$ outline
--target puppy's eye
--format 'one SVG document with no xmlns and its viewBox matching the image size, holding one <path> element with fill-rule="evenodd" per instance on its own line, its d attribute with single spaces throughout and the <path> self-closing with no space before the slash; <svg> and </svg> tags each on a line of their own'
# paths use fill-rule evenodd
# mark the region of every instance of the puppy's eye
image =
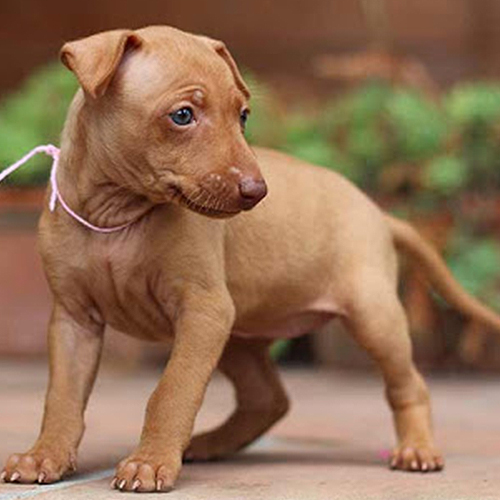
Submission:
<svg viewBox="0 0 500 500">
<path fill-rule="evenodd" d="M 245 109 L 241 111 L 240 117 L 240 121 L 242 129 L 245 130 L 245 129 L 248 119 L 250 112 L 250 110 L 249 109 Z"/>
<path fill-rule="evenodd" d="M 192 108 L 188 107 L 184 107 L 174 112 L 169 115 L 173 122 L 177 125 L 182 126 L 186 126 L 190 124 L 194 121 L 194 113 Z"/>
</svg>

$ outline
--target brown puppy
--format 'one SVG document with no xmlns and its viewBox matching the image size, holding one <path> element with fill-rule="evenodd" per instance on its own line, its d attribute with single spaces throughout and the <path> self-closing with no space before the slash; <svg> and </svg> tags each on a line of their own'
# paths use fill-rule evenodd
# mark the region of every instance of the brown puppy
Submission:
<svg viewBox="0 0 500 500">
<path fill-rule="evenodd" d="M 50 379 L 41 434 L 31 451 L 9 458 L 2 477 L 9 482 L 54 482 L 75 468 L 76 454 L 84 429 L 83 413 L 95 378 L 106 324 L 133 336 L 151 340 L 173 339 L 173 353 L 162 377 L 148 404 L 143 432 L 137 449 L 118 465 L 113 486 L 126 491 L 161 491 L 171 489 L 180 471 L 183 452 L 191 459 L 207 459 L 234 453 L 260 436 L 288 411 L 288 400 L 267 351 L 273 339 L 304 334 L 337 316 L 380 365 L 399 440 L 390 464 L 397 469 L 425 471 L 442 469 L 443 460 L 432 438 L 429 398 L 425 384 L 413 364 L 407 322 L 396 292 L 397 276 L 396 247 L 409 252 L 452 305 L 500 331 L 500 318 L 468 296 L 455 282 L 436 253 L 407 225 L 386 216 L 354 186 L 338 175 L 269 150 L 250 149 L 243 136 L 249 93 L 223 43 L 164 27 L 151 27 L 135 31 L 110 31 L 63 46 L 61 59 L 76 75 L 82 87 L 73 101 L 63 133 L 58 181 L 61 193 L 74 210 L 97 226 L 132 225 L 114 234 L 100 234 L 85 228 L 58 207 L 54 214 L 46 210 L 40 222 L 40 248 L 55 303 L 49 329 Z M 210 377 L 217 365 L 235 384 L 238 408 L 220 428 L 190 440 L 194 421 Z M 271 193 L 252 211 L 228 218 L 257 204 L 266 194 L 265 178 Z"/>
</svg>

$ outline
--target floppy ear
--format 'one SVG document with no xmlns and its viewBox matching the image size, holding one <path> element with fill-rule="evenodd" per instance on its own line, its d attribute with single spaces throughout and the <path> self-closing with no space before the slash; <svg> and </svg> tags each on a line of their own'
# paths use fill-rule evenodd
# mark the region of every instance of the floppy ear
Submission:
<svg viewBox="0 0 500 500">
<path fill-rule="evenodd" d="M 207 37 L 203 36 L 199 36 L 203 41 L 208 44 L 223 58 L 233 74 L 235 80 L 238 87 L 243 93 L 247 98 L 250 98 L 250 91 L 248 87 L 244 81 L 242 76 L 234 59 L 227 48 L 224 42 Z"/>
<path fill-rule="evenodd" d="M 104 94 L 116 71 L 127 49 L 140 46 L 142 42 L 141 38 L 131 30 L 114 30 L 101 33 L 79 40 L 67 43 L 61 49 L 60 56 L 62 61 L 76 76 L 85 93 L 94 98 L 100 97 Z"/>
</svg>

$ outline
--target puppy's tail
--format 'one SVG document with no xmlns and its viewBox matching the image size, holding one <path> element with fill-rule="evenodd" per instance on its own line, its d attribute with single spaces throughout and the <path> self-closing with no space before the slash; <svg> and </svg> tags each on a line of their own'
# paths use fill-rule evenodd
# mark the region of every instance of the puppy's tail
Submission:
<svg viewBox="0 0 500 500">
<path fill-rule="evenodd" d="M 453 276 L 440 255 L 411 225 L 388 215 L 386 215 L 394 240 L 396 248 L 407 255 L 420 266 L 424 275 L 439 294 L 452 306 L 465 315 L 500 333 L 500 316 L 466 292 Z"/>
</svg>

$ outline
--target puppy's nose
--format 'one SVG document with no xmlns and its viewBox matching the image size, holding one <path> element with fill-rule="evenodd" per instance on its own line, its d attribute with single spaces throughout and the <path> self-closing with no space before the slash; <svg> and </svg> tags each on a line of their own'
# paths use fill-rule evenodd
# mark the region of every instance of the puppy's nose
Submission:
<svg viewBox="0 0 500 500">
<path fill-rule="evenodd" d="M 267 192 L 267 185 L 263 179 L 255 179 L 251 177 L 243 177 L 239 183 L 239 190 L 242 197 L 244 201 L 245 209 L 253 208 L 256 204 L 266 196 Z"/>
</svg>

